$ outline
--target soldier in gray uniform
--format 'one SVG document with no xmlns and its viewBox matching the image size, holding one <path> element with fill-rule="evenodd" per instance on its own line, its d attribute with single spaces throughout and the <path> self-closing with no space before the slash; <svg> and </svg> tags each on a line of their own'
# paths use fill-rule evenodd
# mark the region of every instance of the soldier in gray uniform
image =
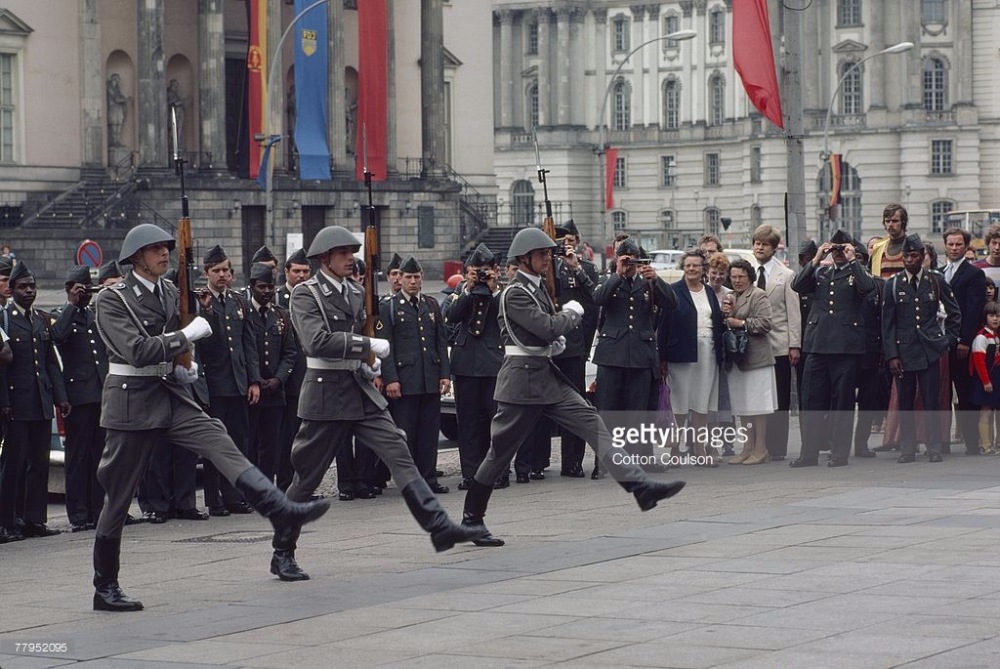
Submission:
<svg viewBox="0 0 1000 669">
<path fill-rule="evenodd" d="M 281 421 L 281 429 L 277 457 L 276 481 L 280 489 L 286 490 L 291 483 L 294 473 L 290 459 L 291 447 L 301 422 L 297 415 L 299 396 L 306 369 L 305 353 L 296 339 L 296 361 L 291 375 L 284 386 L 286 401 Z M 284 267 L 285 281 L 276 289 L 273 301 L 275 305 L 285 309 L 289 308 L 291 292 L 295 286 L 308 279 L 311 273 L 311 267 L 303 249 L 297 249 L 287 257 Z M 293 328 L 292 336 L 296 336 Z"/>
<path fill-rule="evenodd" d="M 127 232 L 118 260 L 131 263 L 133 268 L 121 282 L 101 292 L 95 301 L 97 327 L 109 351 L 109 373 L 105 380 L 102 401 L 101 425 L 107 430 L 106 448 L 97 475 L 108 496 L 99 519 L 94 546 L 94 610 L 134 611 L 143 609 L 141 602 L 125 596 L 118 583 L 122 527 L 142 473 L 158 440 L 167 440 L 192 451 L 210 461 L 279 532 L 316 520 L 330 507 L 326 500 L 294 504 L 253 466 L 236 447 L 220 422 L 207 416 L 193 398 L 189 386 L 198 379 L 197 365 L 187 368 L 174 362 L 177 356 L 190 351 L 193 342 L 211 335 L 211 326 L 200 316 L 179 330 L 177 291 L 173 284 L 160 280 L 169 268 L 170 252 L 176 244 L 170 235 L 152 224 L 141 224 Z"/>
<path fill-rule="evenodd" d="M 498 376 L 495 397 L 499 407 L 491 426 L 491 448 L 472 481 L 465 500 L 462 525 L 488 533 L 473 543 L 483 546 L 502 546 L 504 542 L 486 531 L 484 517 L 495 479 L 507 470 L 518 447 L 531 432 L 541 417 L 548 417 L 560 426 L 581 436 L 599 454 L 602 464 L 625 490 L 632 493 L 643 511 L 654 508 L 659 501 L 676 495 L 685 486 L 683 481 L 664 483 L 652 482 L 639 467 L 621 463 L 610 450 L 611 438 L 603 421 L 594 407 L 587 403 L 551 360 L 565 345 L 565 335 L 581 322 L 584 310 L 578 302 L 570 301 L 557 313 L 543 283 L 543 276 L 550 266 L 553 241 L 538 228 L 527 228 L 517 232 L 508 254 L 518 260 L 518 271 L 501 296 L 500 325 L 505 344 L 505 356 Z"/>
<path fill-rule="evenodd" d="M 887 279 L 884 287 L 882 310 L 882 346 L 889 371 L 895 379 L 900 411 L 906 418 L 901 421 L 901 455 L 896 462 L 909 464 L 915 461 L 917 438 L 913 410 L 918 387 L 922 399 L 928 461 L 934 463 L 942 461 L 942 441 L 950 436 L 940 434 L 940 411 L 950 411 L 952 407 L 940 406 L 939 390 L 941 381 L 939 360 L 960 340 L 962 314 L 952 289 L 939 271 L 922 269 L 925 248 L 918 234 L 910 234 L 904 239 L 902 247 L 904 270 Z M 943 305 L 946 313 L 944 328 L 938 322 L 939 305 Z"/>
<path fill-rule="evenodd" d="M 353 436 L 374 450 L 389 467 L 409 509 L 422 528 L 431 534 L 432 543 L 438 551 L 447 550 L 457 543 L 482 537 L 482 529 L 460 527 L 451 521 L 413 462 L 403 433 L 395 426 L 387 410 L 387 403 L 372 382 L 381 364 L 375 362 L 373 367 L 364 362 L 372 354 L 384 359 L 391 350 L 387 340 L 359 335 L 365 321 L 363 289 L 353 278 L 353 255 L 361 246 L 351 232 L 340 226 L 323 227 L 311 244 L 307 256 L 318 261 L 321 267 L 314 277 L 296 286 L 291 299 L 291 312 L 294 326 L 307 357 L 307 370 L 300 397 L 299 412 L 302 423 L 291 450 L 295 476 L 287 494 L 294 500 L 309 500 L 342 446 Z M 271 571 L 282 580 L 292 581 L 309 579 L 296 563 L 294 554 L 300 529 L 292 527 L 274 534 Z"/>
<path fill-rule="evenodd" d="M 73 532 L 95 528 L 103 502 L 104 492 L 97 480 L 97 469 L 105 443 L 105 432 L 100 426 L 100 410 L 101 394 L 108 367 L 106 348 L 96 329 L 94 310 L 90 303 L 93 293 L 89 267 L 77 266 L 70 271 L 65 282 L 67 303 L 52 312 L 51 332 L 62 361 L 64 383 L 72 411 L 65 419 L 65 499 L 68 518 Z"/>
</svg>

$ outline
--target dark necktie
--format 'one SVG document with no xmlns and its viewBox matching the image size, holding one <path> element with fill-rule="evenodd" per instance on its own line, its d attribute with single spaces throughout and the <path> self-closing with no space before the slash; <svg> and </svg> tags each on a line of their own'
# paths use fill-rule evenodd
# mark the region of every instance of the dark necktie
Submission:
<svg viewBox="0 0 1000 669">
<path fill-rule="evenodd" d="M 918 284 L 918 280 L 917 275 L 911 275 L 910 280 L 910 285 L 916 292 Z"/>
<path fill-rule="evenodd" d="M 259 308 L 259 312 L 262 320 L 266 322 L 267 318 L 267 310 L 268 312 L 267 306 L 262 306 Z"/>
<path fill-rule="evenodd" d="M 413 306 L 415 310 L 418 310 L 418 299 L 415 295 L 410 297 L 410 302 L 412 306 Z"/>
<path fill-rule="evenodd" d="M 223 312 L 225 309 L 225 297 L 223 292 L 220 292 L 218 298 L 221 308 L 222 306 Z"/>
<path fill-rule="evenodd" d="M 757 287 L 763 290 L 766 286 L 766 281 L 765 270 L 763 265 L 758 267 Z"/>
<path fill-rule="evenodd" d="M 153 294 L 156 299 L 162 308 L 163 304 L 162 296 L 159 284 L 158 283 L 154 285 Z"/>
</svg>

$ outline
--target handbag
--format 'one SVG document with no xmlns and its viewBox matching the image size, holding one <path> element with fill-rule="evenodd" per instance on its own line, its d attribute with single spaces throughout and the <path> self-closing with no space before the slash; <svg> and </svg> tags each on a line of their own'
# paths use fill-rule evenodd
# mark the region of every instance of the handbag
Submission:
<svg viewBox="0 0 1000 669">
<path fill-rule="evenodd" d="M 746 327 L 735 329 L 727 327 L 722 336 L 723 340 L 724 357 L 727 364 L 738 363 L 744 358 L 748 347 L 749 339 L 749 334 Z"/>
</svg>

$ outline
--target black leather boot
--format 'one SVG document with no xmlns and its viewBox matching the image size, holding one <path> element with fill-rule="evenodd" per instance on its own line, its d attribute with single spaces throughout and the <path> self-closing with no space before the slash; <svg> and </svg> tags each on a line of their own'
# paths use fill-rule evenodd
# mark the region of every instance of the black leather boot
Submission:
<svg viewBox="0 0 1000 669">
<path fill-rule="evenodd" d="M 469 484 L 464 506 L 462 526 L 481 531 L 484 535 L 472 541 L 474 545 L 482 547 L 499 547 L 505 545 L 504 539 L 493 536 L 484 523 L 484 517 L 487 506 L 494 487 L 483 484 L 472 478 Z"/>
<path fill-rule="evenodd" d="M 95 540 L 93 558 L 94 564 L 94 580 L 95 592 L 93 600 L 93 609 L 99 611 L 122 612 L 139 611 L 143 609 L 142 603 L 125 595 L 118 584 L 118 575 L 120 564 L 120 552 L 121 538 L 96 536 Z"/>
<path fill-rule="evenodd" d="M 322 499 L 301 503 L 292 501 L 269 480 L 263 474 L 260 470 L 254 467 L 243 472 L 235 482 L 235 486 L 244 496 L 249 504 L 260 513 L 271 521 L 277 535 L 316 520 L 326 513 L 330 505 L 328 500 Z"/>
<path fill-rule="evenodd" d="M 625 490 L 632 493 L 642 511 L 647 511 L 657 506 L 659 501 L 672 497 L 681 491 L 687 483 L 683 481 L 675 481 L 663 483 L 651 481 L 647 479 L 639 482 L 633 482 L 619 483 Z"/>
<path fill-rule="evenodd" d="M 281 532 L 276 532 L 272 542 L 274 550 L 269 571 L 283 581 L 300 581 L 309 580 L 309 575 L 300 568 L 295 559 L 295 550 L 300 531 L 300 527 L 293 527 Z"/>
<path fill-rule="evenodd" d="M 431 534 L 431 539 L 436 551 L 440 552 L 450 549 L 457 543 L 472 541 L 483 536 L 485 528 L 465 527 L 455 524 L 447 514 L 425 480 L 419 479 L 412 482 L 402 489 L 402 495 L 411 513 L 421 527 Z"/>
</svg>

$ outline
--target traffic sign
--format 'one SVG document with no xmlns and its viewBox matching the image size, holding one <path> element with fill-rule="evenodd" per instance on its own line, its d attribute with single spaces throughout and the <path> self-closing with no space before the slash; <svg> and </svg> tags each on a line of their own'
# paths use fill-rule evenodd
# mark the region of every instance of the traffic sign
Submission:
<svg viewBox="0 0 1000 669">
<path fill-rule="evenodd" d="M 97 268 L 101 266 L 103 260 L 102 251 L 98 243 L 92 240 L 87 239 L 82 242 L 77 249 L 76 258 L 77 264 L 93 268 Z"/>
</svg>

